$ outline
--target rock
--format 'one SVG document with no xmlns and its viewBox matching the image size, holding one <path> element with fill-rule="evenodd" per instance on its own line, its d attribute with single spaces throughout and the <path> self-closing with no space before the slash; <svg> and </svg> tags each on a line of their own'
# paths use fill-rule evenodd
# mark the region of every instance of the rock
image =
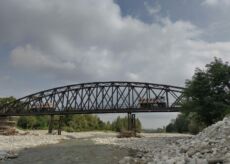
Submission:
<svg viewBox="0 0 230 164">
<path fill-rule="evenodd" d="M 187 151 L 187 155 L 190 157 L 191 157 L 199 150 L 194 149 L 196 148 L 191 148 Z"/>
<path fill-rule="evenodd" d="M 132 157 L 128 156 L 124 157 L 121 161 L 120 159 L 119 164 L 131 164 L 132 160 Z"/>
<path fill-rule="evenodd" d="M 7 152 L 0 150 L 0 160 L 2 160 L 6 158 L 8 154 Z"/>
<path fill-rule="evenodd" d="M 215 159 L 210 159 L 208 160 L 208 164 L 223 164 L 224 163 L 224 159 L 214 158 Z"/>
<path fill-rule="evenodd" d="M 208 153 L 212 153 L 214 151 L 211 149 L 205 149 L 201 150 L 201 153 L 204 154 Z"/>
<path fill-rule="evenodd" d="M 186 153 L 188 151 L 188 147 L 184 145 L 183 145 L 180 150 L 179 152 L 182 153 Z"/>
<path fill-rule="evenodd" d="M 141 160 L 142 163 L 157 164 L 193 164 L 199 164 L 224 163 L 230 163 L 230 117 L 227 117 L 220 121 L 208 127 L 198 134 L 198 135 L 187 138 L 171 137 L 161 137 L 159 134 L 159 137 L 145 137 L 138 139 L 120 139 L 116 141 L 116 144 L 122 147 L 129 148 L 141 151 L 135 159 L 124 158 L 121 162 L 126 163 L 136 162 Z M 110 144 L 115 142 L 115 141 L 111 141 L 111 143 L 105 142 Z"/>
<path fill-rule="evenodd" d="M 7 152 L 7 154 L 6 158 L 10 159 L 14 159 L 18 157 L 18 153 L 13 151 L 9 151 L 11 152 Z"/>
</svg>

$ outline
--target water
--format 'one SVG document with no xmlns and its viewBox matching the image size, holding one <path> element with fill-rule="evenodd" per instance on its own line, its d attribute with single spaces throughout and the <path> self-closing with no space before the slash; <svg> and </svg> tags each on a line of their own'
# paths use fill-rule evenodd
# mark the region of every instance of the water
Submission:
<svg viewBox="0 0 230 164">
<path fill-rule="evenodd" d="M 88 139 L 80 139 L 76 140 L 72 140 L 53 145 L 46 145 L 21 151 L 18 158 L 2 162 L 5 164 L 53 164 L 51 163 L 60 164 L 71 164 L 75 163 L 80 164 L 117 164 L 123 157 L 128 156 L 135 156 L 136 152 L 132 150 L 124 149 L 109 145 L 97 145 Z"/>
</svg>

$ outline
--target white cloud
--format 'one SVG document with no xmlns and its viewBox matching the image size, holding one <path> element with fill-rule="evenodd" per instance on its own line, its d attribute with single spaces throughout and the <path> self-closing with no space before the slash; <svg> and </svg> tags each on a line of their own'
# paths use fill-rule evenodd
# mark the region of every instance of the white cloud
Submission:
<svg viewBox="0 0 230 164">
<path fill-rule="evenodd" d="M 181 21 L 173 22 L 167 18 L 163 18 L 157 23 L 147 24 L 137 19 L 128 16 L 122 17 L 118 6 L 111 0 L 104 0 L 98 1 L 90 0 L 68 1 L 68 3 L 60 0 L 53 0 L 49 1 L 41 0 L 34 2 L 27 0 L 18 1 L 16 0 L 10 0 L 6 1 L 0 1 L 0 22 L 5 21 L 0 26 L 1 43 L 14 45 L 10 55 L 11 64 L 18 69 L 26 69 L 27 71 L 36 72 L 36 75 L 41 74 L 45 74 L 55 76 L 55 79 L 82 81 L 123 80 L 145 81 L 170 84 L 175 85 L 183 85 L 185 79 L 190 78 L 194 71 L 195 67 L 202 66 L 214 58 L 214 56 L 221 57 L 226 60 L 229 59 L 228 55 L 230 52 L 230 43 L 210 43 L 200 40 L 201 30 L 189 22 Z"/>
<path fill-rule="evenodd" d="M 206 5 L 212 5 L 210 6 L 218 4 L 218 1 L 220 0 L 206 0 L 202 3 Z"/>
<path fill-rule="evenodd" d="M 211 6 L 225 5 L 230 5 L 230 1 L 228 0 L 204 0 L 203 3 L 204 5 Z"/>
<path fill-rule="evenodd" d="M 16 66 L 23 67 L 27 69 L 32 69 L 44 70 L 51 69 L 59 71 L 59 70 L 63 70 L 67 71 L 75 69 L 75 65 L 73 63 L 69 62 L 63 62 L 59 60 L 54 59 L 53 56 L 49 56 L 49 54 L 43 54 L 42 52 L 31 47 L 32 46 L 28 44 L 24 46 L 26 47 L 16 47 L 16 48 L 12 50 L 11 56 L 11 60 L 14 65 Z"/>
</svg>

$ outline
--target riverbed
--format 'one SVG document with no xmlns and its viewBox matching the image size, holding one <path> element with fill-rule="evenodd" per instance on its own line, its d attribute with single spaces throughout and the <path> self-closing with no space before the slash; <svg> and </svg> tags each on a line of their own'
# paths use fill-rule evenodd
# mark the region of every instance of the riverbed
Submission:
<svg viewBox="0 0 230 164">
<path fill-rule="evenodd" d="M 49 163 L 64 164 L 62 163 L 69 164 L 75 163 L 82 164 L 116 164 L 123 158 L 127 156 L 133 157 L 136 155 L 136 151 L 115 146 L 109 145 L 102 145 L 94 144 L 93 140 L 87 139 L 73 139 L 75 140 L 64 141 L 60 143 L 52 145 L 45 145 L 20 151 L 19 153 L 19 157 L 15 159 L 6 160 L 2 163 L 7 164 L 24 164 L 28 163 L 39 164 L 51 164 Z"/>
<path fill-rule="evenodd" d="M 116 138 L 117 134 L 113 132 L 99 132 L 69 133 L 63 132 L 61 136 L 54 134 L 50 135 L 45 131 L 35 131 L 23 132 L 14 136 L 0 136 L 0 158 L 6 159 L 8 151 L 19 151 L 19 156 L 17 159 L 4 161 L 7 163 L 53 163 L 102 163 L 137 164 L 186 164 L 203 163 L 201 164 L 217 163 L 230 164 L 230 117 L 225 117 L 224 119 L 206 128 L 201 132 L 194 136 L 183 134 L 173 134 L 161 133 L 145 134 L 141 133 L 141 138 Z"/>
<path fill-rule="evenodd" d="M 63 132 L 61 136 L 56 134 L 47 134 L 47 131 L 40 131 L 23 131 L 16 135 L 12 136 L 0 136 L 0 158 L 4 159 L 0 162 L 9 163 L 9 164 L 14 163 L 18 164 L 23 163 L 95 163 L 118 163 L 123 164 L 132 163 L 148 163 L 149 160 L 146 160 L 145 154 L 153 150 L 167 148 L 167 144 L 173 143 L 182 137 L 182 138 L 186 138 L 190 137 L 189 135 L 175 134 L 158 133 L 152 134 L 141 133 L 141 138 L 117 138 L 118 133 L 110 132 L 79 132 L 71 133 Z M 19 154 L 18 158 L 9 160 L 7 152 L 15 152 Z M 136 155 L 137 151 L 139 153 Z"/>
</svg>

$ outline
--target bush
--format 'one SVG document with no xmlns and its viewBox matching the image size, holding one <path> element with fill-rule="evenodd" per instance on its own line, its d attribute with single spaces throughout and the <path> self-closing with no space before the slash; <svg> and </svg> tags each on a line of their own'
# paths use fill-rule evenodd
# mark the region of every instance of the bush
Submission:
<svg viewBox="0 0 230 164">
<path fill-rule="evenodd" d="M 33 129 L 35 124 L 36 124 L 36 118 L 33 116 L 21 116 L 18 121 L 17 124 L 18 126 L 24 129 Z"/>
<path fill-rule="evenodd" d="M 79 115 L 67 115 L 63 117 L 63 121 L 62 126 L 64 130 L 69 132 L 80 131 L 102 130 L 113 130 L 119 132 L 123 130 L 127 130 L 128 125 L 128 121 L 127 117 L 123 118 L 118 117 L 112 124 L 109 122 L 103 122 L 98 116 L 94 115 L 86 115 L 83 114 Z M 49 116 L 22 116 L 18 118 L 17 126 L 24 129 L 47 129 L 49 125 L 49 120 L 50 122 Z M 55 116 L 54 119 L 54 123 L 53 128 L 56 129 L 58 128 L 59 116 Z M 137 132 L 141 132 L 141 125 L 140 121 L 136 118 L 136 128 Z"/>
<path fill-rule="evenodd" d="M 121 118 L 118 116 L 116 120 L 112 122 L 112 130 L 118 132 L 127 131 L 128 129 L 128 117 Z M 142 128 L 141 123 L 140 121 L 137 117 L 135 121 L 136 123 L 136 130 L 137 132 L 141 132 L 141 126 Z"/>
</svg>

